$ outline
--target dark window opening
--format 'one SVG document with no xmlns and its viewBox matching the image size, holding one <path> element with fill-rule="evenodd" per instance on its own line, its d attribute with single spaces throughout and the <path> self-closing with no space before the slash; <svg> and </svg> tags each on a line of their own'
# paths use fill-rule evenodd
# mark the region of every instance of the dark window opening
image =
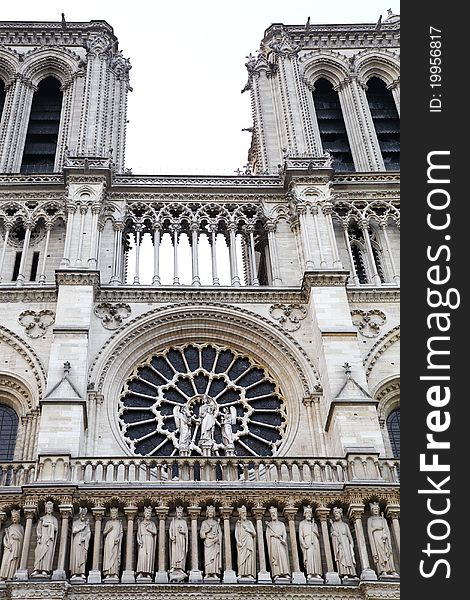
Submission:
<svg viewBox="0 0 470 600">
<path fill-rule="evenodd" d="M 365 265 L 363 252 L 360 245 L 364 243 L 364 240 L 362 232 L 354 223 L 349 228 L 348 233 L 350 241 L 352 257 L 353 257 L 354 266 L 357 278 L 360 284 L 364 284 L 368 283 L 367 269 Z"/>
<path fill-rule="evenodd" d="M 33 97 L 30 118 L 26 138 L 21 168 L 21 173 L 46 173 L 53 172 L 58 138 L 62 100 L 62 93 L 60 89 L 60 84 L 54 77 L 48 77 L 41 81 Z"/>
<path fill-rule="evenodd" d="M 21 260 L 22 256 L 22 252 L 20 251 L 16 253 L 14 267 L 13 272 L 12 281 L 16 281 L 18 277 Z"/>
<path fill-rule="evenodd" d="M 7 405 L 0 404 L 0 462 L 13 461 L 15 448 L 18 426 L 18 417 L 15 411 Z"/>
<path fill-rule="evenodd" d="M 385 272 L 384 271 L 381 253 L 380 252 L 378 248 L 374 245 L 372 245 L 372 251 L 376 265 L 377 273 L 379 276 L 381 282 L 384 283 L 386 282 Z"/>
<path fill-rule="evenodd" d="M 383 159 L 386 170 L 399 170 L 400 166 L 400 122 L 398 113 L 392 93 L 388 90 L 384 81 L 376 77 L 372 77 L 367 83 L 368 88 L 366 94 Z"/>
<path fill-rule="evenodd" d="M 0 121 L 3 113 L 3 109 L 5 101 L 6 94 L 4 81 L 0 79 Z"/>
<path fill-rule="evenodd" d="M 400 410 L 401 409 L 397 408 L 388 415 L 387 420 L 387 428 L 394 458 L 400 458 Z"/>
<path fill-rule="evenodd" d="M 336 171 L 353 171 L 355 170 L 351 151 L 338 94 L 333 88 L 332 84 L 323 77 L 315 82 L 314 101 L 319 130 L 324 152 L 329 152 L 333 158 L 333 166 Z"/>
<path fill-rule="evenodd" d="M 34 253 L 33 251 L 32 262 L 30 277 L 30 281 L 35 281 L 36 279 L 38 267 L 40 253 L 36 250 Z"/>
</svg>

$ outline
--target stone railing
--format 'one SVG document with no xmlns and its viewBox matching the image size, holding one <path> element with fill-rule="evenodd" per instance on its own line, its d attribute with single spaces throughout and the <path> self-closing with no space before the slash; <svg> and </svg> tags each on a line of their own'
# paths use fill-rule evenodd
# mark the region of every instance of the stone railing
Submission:
<svg viewBox="0 0 470 600">
<path fill-rule="evenodd" d="M 341 487 L 345 484 L 366 482 L 399 484 L 399 461 L 395 459 L 380 459 L 375 455 L 350 455 L 346 458 L 334 458 L 324 459 L 264 457 L 243 458 L 239 457 L 161 457 L 155 458 L 131 457 L 75 458 L 64 456 L 41 456 L 38 463 L 20 462 L 0 463 L 0 486 L 19 486 L 27 483 L 57 481 L 76 483 L 114 484 L 120 482 L 155 485 L 173 485 L 183 487 L 190 483 L 215 483 L 232 488 L 247 486 L 262 487 L 274 484 L 296 487 L 326 486 Z"/>
</svg>

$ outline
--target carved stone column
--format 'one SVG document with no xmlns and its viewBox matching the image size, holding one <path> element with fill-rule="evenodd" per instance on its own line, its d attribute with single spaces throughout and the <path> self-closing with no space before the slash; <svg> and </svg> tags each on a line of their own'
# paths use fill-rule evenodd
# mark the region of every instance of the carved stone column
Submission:
<svg viewBox="0 0 470 600">
<path fill-rule="evenodd" d="M 189 576 L 189 583 L 198 583 L 203 581 L 202 573 L 198 566 L 198 528 L 197 519 L 201 511 L 200 507 L 195 506 L 191 506 L 187 508 L 191 519 L 191 570 Z"/>
<path fill-rule="evenodd" d="M 265 507 L 255 507 L 252 511 L 256 519 L 256 526 L 258 542 L 257 544 L 259 555 L 259 560 L 260 570 L 258 573 L 258 583 L 271 583 L 272 580 L 270 574 L 267 570 L 266 563 L 266 558 L 264 540 L 264 535 L 262 518 L 265 512 Z"/>
<path fill-rule="evenodd" d="M 127 518 L 126 548 L 125 559 L 125 568 L 122 575 L 121 582 L 124 583 L 135 583 L 135 573 L 133 569 L 133 558 L 134 536 L 134 519 L 137 512 L 137 508 L 133 506 L 123 508 Z"/>
<path fill-rule="evenodd" d="M 6 223 L 4 227 L 5 227 L 5 231 L 3 244 L 2 251 L 0 258 L 0 282 L 2 281 L 3 277 L 3 269 L 4 261 L 10 233 L 12 225 L 10 223 Z"/>
<path fill-rule="evenodd" d="M 280 275 L 279 262 L 276 241 L 275 233 L 276 227 L 275 223 L 269 222 L 266 224 L 266 228 L 268 235 L 268 246 L 271 265 L 272 271 L 272 284 L 275 286 L 282 285 L 282 280 Z"/>
<path fill-rule="evenodd" d="M 297 584 L 306 584 L 306 578 L 300 567 L 297 539 L 295 524 L 295 520 L 298 510 L 294 507 L 286 507 L 283 514 L 288 518 L 289 533 L 291 546 L 293 571 L 292 574 L 292 583 Z"/>
<path fill-rule="evenodd" d="M 391 519 L 391 521 L 395 543 L 398 550 L 398 561 L 400 557 L 400 525 L 399 521 L 400 511 L 400 506 L 396 504 L 387 504 L 385 511 L 385 516 Z"/>
<path fill-rule="evenodd" d="M 58 560 L 56 570 L 53 571 L 51 580 L 66 580 L 65 565 L 66 553 L 68 536 L 69 522 L 70 517 L 73 515 L 73 505 L 59 505 L 59 510 L 62 517 L 60 536 Z"/>
<path fill-rule="evenodd" d="M 341 585 L 341 580 L 338 574 L 335 570 L 331 550 L 329 534 L 327 521 L 330 513 L 330 509 L 325 507 L 318 507 L 316 510 L 316 514 L 320 521 L 324 551 L 327 567 L 327 571 L 325 575 L 325 583 L 332 585 Z"/>
<path fill-rule="evenodd" d="M 230 520 L 233 510 L 233 506 L 224 506 L 219 509 L 223 519 L 224 531 L 224 542 L 225 564 L 225 568 L 223 576 L 223 583 L 237 583 L 237 577 L 235 571 L 233 570 L 230 531 Z"/>
<path fill-rule="evenodd" d="M 28 581 L 28 576 L 27 563 L 31 537 L 33 519 L 37 510 L 35 506 L 25 506 L 23 510 L 26 518 L 26 523 L 22 550 L 21 555 L 19 568 L 15 574 L 15 579 L 21 581 Z"/>
<path fill-rule="evenodd" d="M 166 568 L 166 561 L 165 550 L 166 544 L 165 527 L 166 517 L 168 513 L 168 506 L 158 506 L 155 510 L 159 520 L 158 543 L 158 570 L 155 577 L 155 583 L 168 583 L 168 574 Z"/>
<path fill-rule="evenodd" d="M 20 263 L 16 283 L 16 285 L 23 285 L 26 278 L 25 269 L 29 247 L 31 234 L 34 224 L 28 221 L 25 225 L 25 235 L 22 249 Z"/>
<path fill-rule="evenodd" d="M 101 583 L 100 559 L 101 549 L 101 536 L 102 520 L 105 510 L 103 507 L 93 507 L 92 511 L 95 520 L 95 524 L 93 548 L 92 569 L 89 573 L 87 581 L 89 583 Z"/>
<path fill-rule="evenodd" d="M 353 520 L 355 529 L 356 537 L 361 565 L 362 568 L 360 578 L 362 580 L 373 581 L 377 580 L 377 576 L 374 570 L 370 567 L 362 521 L 362 516 L 364 512 L 364 504 L 350 504 L 348 511 L 348 518 Z"/>
</svg>

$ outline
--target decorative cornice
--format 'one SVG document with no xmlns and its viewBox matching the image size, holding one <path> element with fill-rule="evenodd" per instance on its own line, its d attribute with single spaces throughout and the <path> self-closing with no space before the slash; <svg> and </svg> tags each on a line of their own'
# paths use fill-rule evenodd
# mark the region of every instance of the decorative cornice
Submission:
<svg viewBox="0 0 470 600">
<path fill-rule="evenodd" d="M 55 286 L 44 286 L 32 288 L 26 287 L 17 287 L 0 285 L 0 303 L 23 303 L 27 304 L 42 303 L 55 303 L 57 300 L 57 292 Z"/>
<path fill-rule="evenodd" d="M 78 270 L 56 270 L 56 282 L 57 286 L 64 285 L 76 285 L 93 286 L 94 289 L 98 289 L 100 284 L 100 271 Z"/>
<path fill-rule="evenodd" d="M 302 292 L 305 298 L 309 298 L 311 288 L 316 287 L 343 287 L 345 286 L 349 276 L 349 271 L 331 270 L 326 270 L 324 271 L 309 271 L 304 273 L 304 277 L 302 283 Z"/>
<path fill-rule="evenodd" d="M 400 288 L 396 287 L 379 287 L 371 288 L 351 287 L 347 286 L 347 293 L 348 299 L 351 304 L 357 303 L 372 304 L 379 302 L 386 303 L 400 303 Z"/>
</svg>

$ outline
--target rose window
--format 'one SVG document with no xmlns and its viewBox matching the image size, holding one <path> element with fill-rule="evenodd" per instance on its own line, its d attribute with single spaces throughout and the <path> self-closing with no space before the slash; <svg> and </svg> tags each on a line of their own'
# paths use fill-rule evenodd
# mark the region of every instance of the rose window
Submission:
<svg viewBox="0 0 470 600">
<path fill-rule="evenodd" d="M 212 456 L 269 456 L 275 454 L 282 440 L 286 426 L 285 407 L 280 389 L 267 369 L 245 355 L 215 345 L 189 344 L 172 348 L 150 356 L 136 367 L 125 384 L 118 403 L 119 423 L 126 442 L 135 454 L 146 456 Z"/>
</svg>

